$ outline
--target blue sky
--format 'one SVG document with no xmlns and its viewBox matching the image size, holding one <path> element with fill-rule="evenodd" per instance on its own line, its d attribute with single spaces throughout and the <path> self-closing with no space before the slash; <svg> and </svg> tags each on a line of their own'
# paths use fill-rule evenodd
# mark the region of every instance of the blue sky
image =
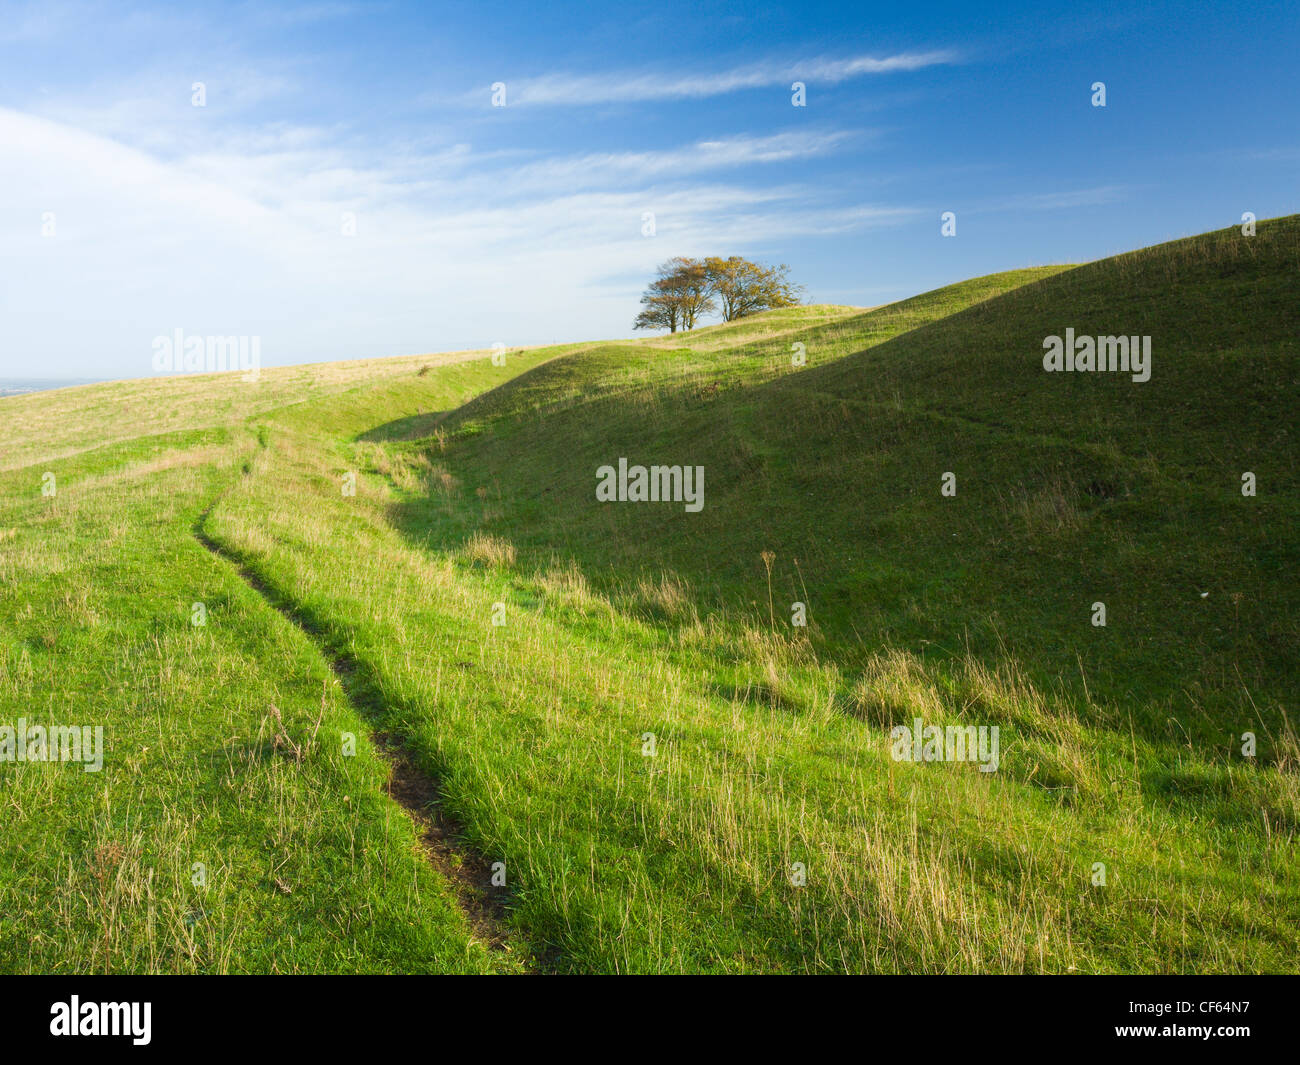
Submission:
<svg viewBox="0 0 1300 1065">
<path fill-rule="evenodd" d="M 1235 223 L 1248 210 L 1263 218 L 1297 211 L 1300 188 L 1300 16 L 1295 4 L 1159 5 L 653 4 L 158 4 L 6 3 L 0 9 L 0 375 L 110 378 L 149 375 L 154 337 L 173 333 L 259 336 L 264 365 L 630 335 L 639 294 L 656 263 L 675 255 L 740 254 L 788 265 L 810 301 L 876 305 L 970 276 L 1037 263 L 1079 261 Z M 941 212 L 957 213 L 957 237 L 940 237 Z M 1092 82 L 1106 83 L 1107 107 L 1092 107 Z M 791 106 L 793 81 L 806 83 L 806 107 Z M 192 106 L 193 83 L 206 85 L 206 107 Z M 505 83 L 505 107 L 491 106 L 494 82 Z M 344 214 L 356 216 L 356 235 L 342 235 Z M 642 235 L 644 213 L 654 212 L 655 235 Z"/>
</svg>

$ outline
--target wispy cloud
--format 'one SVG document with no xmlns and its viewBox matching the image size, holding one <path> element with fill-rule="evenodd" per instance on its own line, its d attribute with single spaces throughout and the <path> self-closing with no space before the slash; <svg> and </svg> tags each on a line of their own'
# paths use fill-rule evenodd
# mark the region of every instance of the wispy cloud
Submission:
<svg viewBox="0 0 1300 1065">
<path fill-rule="evenodd" d="M 560 73 L 512 80 L 503 73 L 509 105 L 549 106 L 572 106 L 661 101 L 711 97 L 749 89 L 790 85 L 797 80 L 812 85 L 829 85 L 868 75 L 911 71 L 958 62 L 958 54 L 950 49 L 921 52 L 907 52 L 883 57 L 865 56 L 842 58 L 820 57 L 792 63 L 768 61 L 714 72 L 609 72 L 591 75 Z M 476 99 L 487 100 L 486 89 L 475 92 Z"/>
<path fill-rule="evenodd" d="M 574 188 L 617 183 L 624 187 L 669 178 L 678 179 L 703 172 L 816 158 L 831 153 L 851 140 L 866 138 L 866 131 L 825 130 L 821 131 L 788 131 L 761 137 L 737 136 L 699 141 L 693 144 L 662 150 L 587 154 L 549 159 L 522 166 L 516 173 L 516 180 L 530 186 L 545 185 Z"/>
<path fill-rule="evenodd" d="M 0 158 L 0 202 L 23 205 L 0 252 L 0 272 L 9 279 L 3 296 L 26 353 L 36 361 L 82 351 L 77 369 L 95 375 L 148 373 L 151 339 L 179 325 L 201 333 L 261 335 L 267 363 L 466 346 L 564 339 L 580 306 L 584 329 L 596 335 L 625 335 L 642 279 L 667 255 L 779 251 L 789 240 L 896 226 L 916 215 L 910 206 L 844 203 L 788 167 L 772 182 L 754 183 L 753 168 L 831 153 L 861 133 L 829 130 L 708 138 L 659 150 L 545 155 L 509 166 L 464 142 L 428 152 L 381 150 L 306 126 L 227 136 L 208 152 L 166 157 L 49 119 L 0 108 L 0 142 L 23 145 L 23 152 Z M 43 211 L 57 213 L 57 237 L 39 236 Z M 341 235 L 343 211 L 356 213 L 357 236 Z M 656 236 L 642 235 L 644 213 L 656 214 Z"/>
</svg>

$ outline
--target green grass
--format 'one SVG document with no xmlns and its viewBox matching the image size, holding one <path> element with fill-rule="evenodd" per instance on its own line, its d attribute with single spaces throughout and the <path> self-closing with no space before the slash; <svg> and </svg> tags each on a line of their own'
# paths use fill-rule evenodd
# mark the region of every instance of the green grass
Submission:
<svg viewBox="0 0 1300 1065">
<path fill-rule="evenodd" d="M 799 307 L 673 337 L 511 352 L 505 362 L 434 357 L 269 371 L 256 386 L 221 377 L 126 383 L 8 400 L 0 464 L 0 716 L 108 724 L 106 770 L 0 763 L 6 860 L 0 864 L 0 966 L 17 971 L 518 971 L 520 961 L 572 972 L 1295 971 L 1300 935 L 1297 833 L 1297 471 L 1300 219 L 1286 218 L 1088 264 L 993 274 L 882 308 Z M 422 860 L 410 821 L 383 792 L 384 764 L 365 739 L 372 727 L 402 738 L 464 830 L 463 847 L 507 869 L 511 953 L 484 950 L 444 880 Z M 1041 340 L 1070 326 L 1081 334 L 1151 334 L 1152 380 L 1043 373 Z M 888 727 L 913 719 L 1000 726 L 1002 768 L 894 762 Z M 597 503 L 594 470 L 618 460 L 705 466 L 706 508 Z M 300 621 L 295 627 L 194 536 L 199 528 Z M 273 748 L 272 703 L 299 744 L 320 728 L 300 762 Z M 354 669 L 347 700 L 329 670 L 331 658 Z M 192 861 L 208 863 L 208 889 L 190 884 Z M 1242 732 L 1258 733 L 1257 758 L 1240 757 Z M 208 625 L 189 625 L 191 602 L 208 603 Z M 1242 471 L 1258 475 L 1258 497 L 1240 495 Z M 38 492 L 45 469 L 59 477 L 54 500 Z M 808 627 L 790 626 L 793 602 L 807 604 Z M 341 756 L 340 733 L 359 736 L 357 756 Z M 1089 624 L 1096 600 L 1107 603 L 1107 627 Z M 946 471 L 957 474 L 957 496 L 939 494 Z"/>
<path fill-rule="evenodd" d="M 224 428 L 151 435 L 82 452 L 76 457 L 0 474 L 4 503 L 0 529 L 0 723 L 103 725 L 107 757 L 99 774 L 60 763 L 0 763 L 4 858 L 0 880 L 0 970 L 52 972 L 424 971 L 481 972 L 504 966 L 472 939 L 454 898 L 419 854 L 411 821 L 383 792 L 386 770 L 370 746 L 368 725 L 342 700 L 338 684 L 312 643 L 198 542 L 192 531 L 204 509 L 258 458 L 254 435 Z M 315 738 L 301 764 L 274 749 L 273 704 L 299 744 Z M 48 466 L 57 476 L 57 495 L 42 497 L 40 476 Z M 357 756 L 343 757 L 343 733 L 357 736 Z M 196 601 L 207 610 L 206 626 L 190 623 Z"/>
</svg>

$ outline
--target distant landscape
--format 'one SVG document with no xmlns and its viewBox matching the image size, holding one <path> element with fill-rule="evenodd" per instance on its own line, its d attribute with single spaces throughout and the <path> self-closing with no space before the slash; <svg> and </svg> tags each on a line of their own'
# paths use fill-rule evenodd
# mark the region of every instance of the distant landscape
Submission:
<svg viewBox="0 0 1300 1065">
<path fill-rule="evenodd" d="M 43 379 L 0 378 L 0 396 L 16 395 L 92 383 L 96 383 L 89 379 L 68 378 L 64 379 L 53 378 Z"/>
</svg>

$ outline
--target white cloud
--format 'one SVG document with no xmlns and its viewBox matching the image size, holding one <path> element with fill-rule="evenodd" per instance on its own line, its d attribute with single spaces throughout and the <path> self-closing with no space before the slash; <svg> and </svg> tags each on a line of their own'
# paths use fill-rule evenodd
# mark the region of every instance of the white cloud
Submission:
<svg viewBox="0 0 1300 1065">
<path fill-rule="evenodd" d="M 703 98 L 744 90 L 777 86 L 789 87 L 794 81 L 826 85 L 866 75 L 910 71 L 957 62 L 957 53 L 946 50 L 902 53 L 884 57 L 861 56 L 844 59 L 818 58 L 792 63 L 765 62 L 709 73 L 625 73 L 613 72 L 590 75 L 558 73 L 529 78 L 511 79 L 504 71 L 498 79 L 507 85 L 507 105 L 584 105 Z M 486 102 L 489 98 L 486 88 L 474 92 L 473 99 Z"/>
<path fill-rule="evenodd" d="M 521 166 L 515 172 L 515 179 L 530 185 L 578 187 L 617 182 L 625 186 L 630 182 L 684 176 L 714 170 L 793 161 L 826 155 L 859 135 L 849 131 L 794 131 L 761 137 L 741 136 L 699 141 L 691 145 L 665 150 L 590 154 L 546 160 Z"/>
<path fill-rule="evenodd" d="M 267 364 L 576 338 L 627 335 L 642 280 L 658 262 L 674 254 L 747 253 L 802 235 L 839 233 L 895 224 L 911 215 L 908 208 L 828 204 L 817 186 L 797 180 L 755 187 L 747 169 L 833 151 L 851 135 L 833 131 L 709 139 L 658 151 L 547 158 L 505 168 L 462 143 L 425 153 L 356 147 L 326 131 L 290 127 L 229 133 L 213 151 L 170 159 L 44 118 L 0 108 L 0 271 L 6 279 L 0 302 L 6 322 L 5 371 L 102 377 L 147 375 L 153 337 L 181 326 L 188 334 L 259 335 Z M 357 212 L 357 237 L 340 235 L 340 212 Z M 57 215 L 57 236 L 39 236 L 44 211 Z M 640 235 L 644 211 L 656 213 L 657 236 Z M 745 168 L 736 181 L 705 178 Z"/>
<path fill-rule="evenodd" d="M 1052 193 L 1024 194 L 1001 200 L 980 208 L 972 208 L 971 211 L 1044 210 L 1056 210 L 1103 205 L 1122 201 L 1128 195 L 1129 187 L 1124 185 L 1104 185 Z"/>
</svg>

